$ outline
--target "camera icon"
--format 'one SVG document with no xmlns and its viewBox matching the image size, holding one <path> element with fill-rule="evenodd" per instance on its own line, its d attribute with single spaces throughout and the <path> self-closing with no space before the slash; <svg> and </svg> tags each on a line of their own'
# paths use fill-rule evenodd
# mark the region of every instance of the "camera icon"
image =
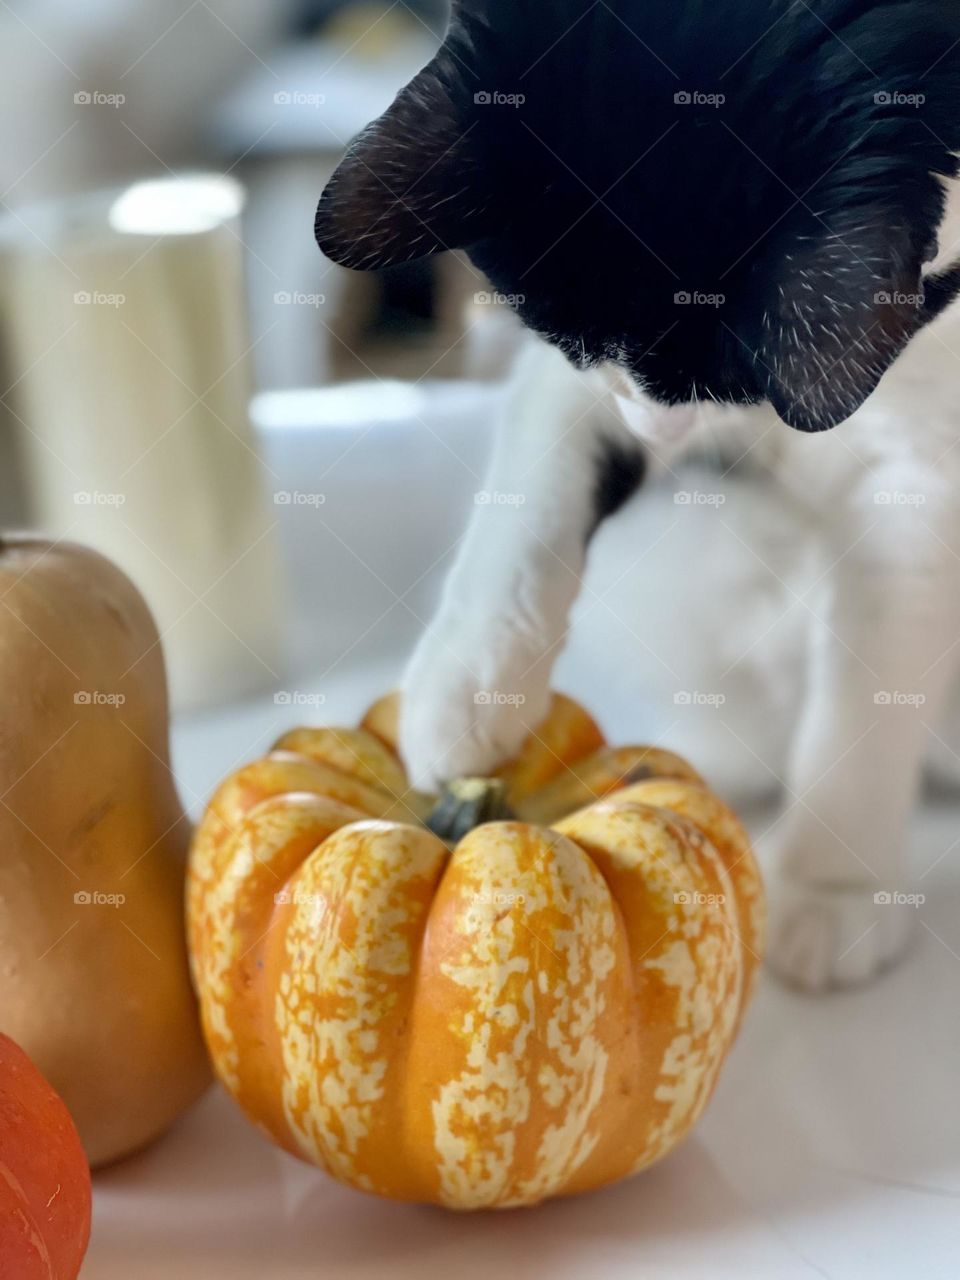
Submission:
<svg viewBox="0 0 960 1280">
<path fill-rule="evenodd" d="M 690 105 L 692 101 L 692 94 L 688 91 L 679 91 L 674 94 L 674 103 L 678 105 Z"/>
<path fill-rule="evenodd" d="M 77 305 L 90 305 L 92 301 L 92 295 L 87 291 L 79 291 L 74 294 L 74 303 Z"/>
<path fill-rule="evenodd" d="M 692 299 L 690 294 L 685 291 L 675 293 L 674 298 L 674 305 L 691 305 Z"/>
<path fill-rule="evenodd" d="M 77 105 L 89 105 L 92 101 L 92 96 L 90 92 L 86 91 L 79 91 L 74 94 L 73 102 Z"/>
<path fill-rule="evenodd" d="M 893 100 L 891 92 L 885 91 L 879 91 L 874 96 L 874 101 L 876 105 L 891 105 Z"/>
<path fill-rule="evenodd" d="M 288 889 L 284 889 L 277 892 L 274 896 L 274 901 L 276 905 L 281 905 L 290 904 L 293 900 L 291 893 Z"/>
<path fill-rule="evenodd" d="M 490 293 L 486 291 L 478 291 L 474 296 L 474 303 L 477 305 L 490 305 L 493 299 Z"/>
<path fill-rule="evenodd" d="M 92 694 L 88 691 L 77 691 L 74 695 L 74 701 L 75 705 L 90 705 L 92 702 Z"/>
<path fill-rule="evenodd" d="M 290 305 L 293 296 L 287 291 L 281 291 L 274 294 L 274 303 L 278 305 Z"/>
<path fill-rule="evenodd" d="M 693 895 L 685 891 L 681 891 L 674 894 L 674 901 L 676 905 L 692 905 L 694 900 Z"/>
<path fill-rule="evenodd" d="M 874 894 L 874 903 L 877 905 L 890 905 L 893 901 L 893 897 L 891 893 L 887 891 L 879 891 Z"/>
<path fill-rule="evenodd" d="M 280 691 L 274 694 L 274 701 L 275 705 L 287 706 L 292 704 L 292 694 L 288 691 Z"/>
<path fill-rule="evenodd" d="M 277 491 L 274 495 L 274 503 L 277 505 L 291 505 L 292 501 L 292 495 L 290 491 Z"/>
<path fill-rule="evenodd" d="M 288 91 L 279 91 L 274 94 L 274 103 L 278 105 L 290 105 L 292 101 L 292 94 Z"/>
<path fill-rule="evenodd" d="M 892 704 L 893 699 L 891 693 L 887 691 L 880 691 L 874 694 L 874 704 L 880 706 L 888 706 Z"/>
<path fill-rule="evenodd" d="M 688 706 L 692 704 L 692 694 L 688 691 L 679 691 L 674 694 L 674 704 L 680 706 Z"/>
<path fill-rule="evenodd" d="M 674 503 L 677 505 L 692 505 L 692 494 L 688 491 L 677 491 L 674 495 Z"/>
<path fill-rule="evenodd" d="M 490 705 L 492 702 L 492 694 L 488 691 L 481 691 L 474 694 L 474 701 L 475 705 Z"/>
<path fill-rule="evenodd" d="M 87 891 L 76 891 L 73 897 L 73 900 L 76 905 L 89 905 L 92 901 L 92 895 Z"/>
<path fill-rule="evenodd" d="M 492 101 L 492 94 L 488 91 L 480 91 L 474 94 L 474 102 L 478 105 L 489 105 Z"/>
</svg>

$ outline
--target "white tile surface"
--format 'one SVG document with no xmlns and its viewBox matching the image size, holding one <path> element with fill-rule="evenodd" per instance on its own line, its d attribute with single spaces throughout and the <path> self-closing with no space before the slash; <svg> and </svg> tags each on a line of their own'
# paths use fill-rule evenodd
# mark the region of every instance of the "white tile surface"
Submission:
<svg viewBox="0 0 960 1280">
<path fill-rule="evenodd" d="M 95 1232 L 82 1280 L 303 1280 L 307 1277 L 410 1280 L 528 1276 L 564 1280 L 681 1280 L 800 1280 L 818 1276 L 833 1280 L 955 1280 L 960 1274 L 960 1109 L 955 1105 L 960 1062 L 960 855 L 941 856 L 960 835 L 960 806 L 929 804 L 916 831 L 916 868 L 928 901 L 920 908 L 917 947 L 903 967 L 869 990 L 817 1001 L 792 994 L 765 980 L 704 1121 L 691 1139 L 665 1162 L 635 1180 L 595 1194 L 530 1210 L 462 1217 L 434 1209 L 395 1205 L 352 1192 L 276 1150 L 238 1115 L 220 1091 L 213 1091 L 156 1148 L 96 1178 Z M 175 767 L 194 810 L 228 767 L 259 752 L 299 715 L 267 699 L 222 716 L 181 724 L 175 735 Z M 323 721 L 350 723 L 368 700 L 392 683 L 398 663 L 387 661 L 327 680 Z"/>
</svg>

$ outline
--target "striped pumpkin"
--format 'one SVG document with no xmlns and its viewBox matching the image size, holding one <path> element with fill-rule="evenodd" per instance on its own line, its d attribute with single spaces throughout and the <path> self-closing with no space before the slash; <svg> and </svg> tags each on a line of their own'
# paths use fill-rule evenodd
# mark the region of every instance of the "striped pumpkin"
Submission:
<svg viewBox="0 0 960 1280">
<path fill-rule="evenodd" d="M 681 758 L 656 748 L 608 748 L 587 713 L 558 695 L 546 722 L 500 779 L 514 819 L 482 822 L 457 840 L 424 824 L 435 802 L 409 790 L 396 751 L 397 698 L 376 703 L 358 730 L 300 729 L 284 736 L 268 756 L 235 772 L 216 792 L 194 839 L 189 879 L 189 934 L 206 1038 L 218 1075 L 249 1117 L 283 1147 L 352 1186 L 389 1197 L 469 1209 L 524 1205 L 597 1187 L 641 1170 L 670 1151 L 691 1128 L 711 1094 L 754 980 L 762 944 L 764 898 L 753 854 L 740 823 Z"/>
</svg>

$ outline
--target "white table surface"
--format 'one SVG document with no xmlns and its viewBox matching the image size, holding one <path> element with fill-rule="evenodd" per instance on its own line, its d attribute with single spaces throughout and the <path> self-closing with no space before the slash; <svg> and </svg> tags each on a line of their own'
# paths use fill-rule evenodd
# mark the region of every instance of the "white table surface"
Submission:
<svg viewBox="0 0 960 1280">
<path fill-rule="evenodd" d="M 960 1109 L 956 1104 L 960 1052 L 960 857 L 943 855 L 960 835 L 960 807 L 929 804 L 918 827 L 916 854 L 926 896 L 915 950 L 905 965 L 868 990 L 816 1000 L 790 993 L 766 977 L 706 1116 L 694 1136 L 667 1160 L 633 1181 L 590 1195 L 526 1210 L 460 1216 L 440 1210 L 392 1204 L 348 1190 L 275 1149 L 241 1118 L 220 1090 L 213 1090 L 155 1148 L 96 1177 L 94 1234 L 82 1280 L 299 1280 L 310 1277 L 362 1280 L 540 1276 L 552 1280 L 731 1279 L 954 1280 L 960 1275 Z M 175 732 L 175 769 L 194 812 L 226 768 L 263 750 L 298 714 L 268 698 L 225 714 L 182 723 Z M 400 663 L 387 661 L 326 679 L 323 721 L 350 723 L 370 698 L 392 684 Z"/>
</svg>

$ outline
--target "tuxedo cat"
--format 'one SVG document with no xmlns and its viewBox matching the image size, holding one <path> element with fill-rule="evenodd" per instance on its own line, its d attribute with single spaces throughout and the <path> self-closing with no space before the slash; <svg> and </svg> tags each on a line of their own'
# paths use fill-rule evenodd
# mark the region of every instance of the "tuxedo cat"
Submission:
<svg viewBox="0 0 960 1280">
<path fill-rule="evenodd" d="M 488 490 L 523 499 L 478 505 L 435 618 L 408 671 L 402 747 L 416 785 L 490 769 L 511 755 L 545 712 L 552 669 L 583 583 L 588 545 L 605 520 L 624 534 L 645 524 L 631 516 L 708 434 L 723 464 L 752 467 L 817 539 L 818 568 L 804 589 L 805 636 L 780 679 L 802 687 L 783 773 L 787 808 L 775 831 L 781 870 L 773 889 L 772 963 L 788 980 L 814 990 L 866 980 L 902 952 L 915 911 L 903 902 L 905 833 L 930 732 L 952 693 L 960 665 L 960 308 L 949 309 L 960 285 L 953 259 L 960 234 L 956 152 L 960 149 L 960 9 L 937 0 L 621 0 L 460 0 L 438 56 L 355 142 L 319 202 L 315 232 L 325 254 L 350 268 L 377 268 L 460 247 L 534 332 L 495 451 Z M 625 672 L 659 660 L 639 639 L 632 657 L 605 652 L 601 633 L 593 660 Z M 693 581 L 711 553 L 709 535 L 674 572 Z M 670 602 L 692 633 L 700 602 Z M 635 596 L 637 615 L 666 604 Z M 717 636 L 699 635 L 700 648 L 720 647 Z M 476 701 L 488 689 L 516 696 Z"/>
</svg>

